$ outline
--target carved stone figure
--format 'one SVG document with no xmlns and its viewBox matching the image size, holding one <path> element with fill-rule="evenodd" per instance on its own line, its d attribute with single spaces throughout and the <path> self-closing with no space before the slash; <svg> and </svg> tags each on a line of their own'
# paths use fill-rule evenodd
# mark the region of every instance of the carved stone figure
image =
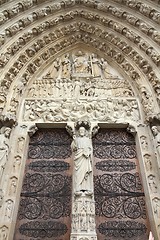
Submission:
<svg viewBox="0 0 160 240">
<path fill-rule="evenodd" d="M 20 153 L 22 153 L 24 145 L 24 139 L 25 141 L 24 137 L 19 137 L 17 141 L 17 151 L 18 155 Z"/>
<path fill-rule="evenodd" d="M 0 137 L 0 181 L 1 181 L 4 170 L 8 159 L 9 147 L 9 140 L 11 129 L 8 127 L 3 127 L 1 128 Z"/>
<path fill-rule="evenodd" d="M 10 182 L 9 195 L 13 196 L 11 195 L 15 194 L 17 186 L 17 178 L 16 177 L 12 177 Z"/>
<path fill-rule="evenodd" d="M 88 135 L 88 131 L 84 126 L 80 126 L 78 130 L 78 135 L 73 137 L 73 141 L 71 145 L 72 150 L 74 155 L 74 172 L 75 188 L 75 192 L 86 192 L 91 193 L 93 192 L 92 179 L 92 153 L 93 149 L 92 148 L 92 144 L 91 140 Z"/>
<path fill-rule="evenodd" d="M 109 72 L 107 60 L 106 62 L 102 57 L 101 59 L 101 67 L 104 77 L 104 78 L 108 78 L 112 76 L 111 75 Z"/>
<path fill-rule="evenodd" d="M 5 215 L 5 219 L 11 219 L 13 205 L 13 201 L 10 199 L 6 201 Z"/>
<path fill-rule="evenodd" d="M 150 189 L 151 193 L 157 193 L 157 188 L 158 188 L 155 180 L 155 176 L 151 174 L 151 175 L 148 176 L 148 182 Z"/>
<path fill-rule="evenodd" d="M 58 57 L 53 63 L 51 66 L 50 71 L 50 76 L 55 79 L 58 78 L 60 78 L 61 74 L 61 61 Z"/>
<path fill-rule="evenodd" d="M 63 61 L 62 59 L 62 76 L 60 77 L 65 78 L 69 78 L 70 77 L 71 69 L 71 62 L 69 58 L 69 54 L 66 54 L 64 57 Z"/>
<path fill-rule="evenodd" d="M 20 80 L 17 85 L 14 86 L 13 91 L 14 89 L 13 96 L 16 100 L 19 96 L 21 96 L 23 92 L 27 81 L 25 81 L 27 80 L 23 78 L 21 79 Z"/>
<path fill-rule="evenodd" d="M 6 97 L 4 93 L 5 91 L 4 92 L 0 92 L 0 114 L 3 110 L 6 102 Z"/>
<path fill-rule="evenodd" d="M 81 83 L 79 79 L 76 79 L 75 81 L 74 92 L 74 96 L 78 99 L 80 96 L 80 91 Z"/>
<path fill-rule="evenodd" d="M 144 110 L 148 121 L 148 119 L 151 115 L 152 117 L 152 115 L 154 111 L 153 99 L 151 93 L 150 94 L 148 90 L 145 86 L 141 86 L 140 88 L 142 100 L 141 99 L 142 103 L 142 104 L 144 108 Z"/>
<path fill-rule="evenodd" d="M 153 202 L 153 206 L 154 212 L 158 219 L 159 217 L 160 219 L 160 199 L 156 197 L 151 201 Z"/>
<path fill-rule="evenodd" d="M 101 68 L 100 61 L 96 55 L 97 54 L 93 54 L 91 55 L 92 67 L 92 73 L 94 77 L 102 76 L 101 75 Z"/>
<path fill-rule="evenodd" d="M 89 68 L 88 67 L 88 63 L 87 56 L 83 53 L 80 51 L 79 50 L 76 54 L 74 61 L 74 69 L 75 73 L 88 73 Z"/>
<path fill-rule="evenodd" d="M 2 226 L 0 229 L 0 239 L 3 240 L 7 240 L 8 236 L 8 228 L 6 226 Z"/>
<path fill-rule="evenodd" d="M 151 157 L 149 154 L 145 154 L 144 157 L 145 164 L 146 168 L 147 171 L 151 171 L 152 170 L 152 166 Z"/>
<path fill-rule="evenodd" d="M 160 133 L 157 127 L 158 126 L 152 126 L 152 131 L 156 141 L 156 145 L 157 155 L 157 159 L 160 167 Z"/>
<path fill-rule="evenodd" d="M 140 138 L 141 142 L 141 144 L 143 151 L 149 150 L 148 149 L 148 144 L 146 136 L 142 135 Z"/>
</svg>

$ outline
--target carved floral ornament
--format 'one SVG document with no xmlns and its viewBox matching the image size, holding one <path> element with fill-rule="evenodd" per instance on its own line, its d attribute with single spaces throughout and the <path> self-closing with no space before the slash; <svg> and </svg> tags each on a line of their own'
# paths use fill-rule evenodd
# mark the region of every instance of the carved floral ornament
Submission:
<svg viewBox="0 0 160 240">
<path fill-rule="evenodd" d="M 117 0 L 113 7 L 112 3 L 104 3 L 92 1 L 63 1 L 50 5 L 44 4 L 44 6 L 37 10 L 31 8 L 37 6 L 41 3 L 38 1 L 30 1 L 14 4 L 8 7 L 1 13 L 0 24 L 4 24 L 5 33 L 2 33 L 0 38 L 2 46 L 1 60 L 0 64 L 4 69 L 2 77 L 3 81 L 2 86 L 2 91 L 6 91 L 13 81 L 12 89 L 16 88 L 17 83 L 22 75 L 26 79 L 21 84 L 25 86 L 32 76 L 38 73 L 41 67 L 57 53 L 63 49 L 79 42 L 92 46 L 102 52 L 107 52 L 107 59 L 114 61 L 123 73 L 130 74 L 131 79 L 137 80 L 140 76 L 147 77 L 152 84 L 157 94 L 157 99 L 159 99 L 159 87 L 157 90 L 157 85 L 158 79 L 157 75 L 158 69 L 155 65 L 159 66 L 159 54 L 157 50 L 159 42 L 159 34 L 156 29 L 156 23 L 159 23 L 159 15 L 157 8 L 145 3 Z M 12 24 L 5 29 L 5 25 L 9 19 L 13 19 Z M 74 12 L 71 8 L 76 5 L 81 9 Z M 149 24 L 143 20 L 143 16 L 147 17 L 151 20 Z M 24 12 L 24 17 L 18 20 L 18 14 Z M 47 35 L 46 31 L 53 29 L 53 35 Z M 115 7 L 116 2 L 123 4 L 123 9 L 118 6 Z M 56 28 L 58 23 L 64 26 L 59 30 Z M 69 10 L 67 14 L 62 13 L 64 8 Z M 97 22 L 98 27 L 92 25 L 93 20 Z M 55 43 L 61 37 L 65 38 L 61 42 Z M 26 9 L 30 10 L 30 14 L 26 15 Z M 136 16 L 135 10 L 141 13 Z M 96 15 L 91 9 L 96 9 Z M 75 22 L 68 25 L 70 20 Z M 83 6 L 87 7 L 87 12 L 83 8 Z M 119 24 L 119 19 L 121 19 L 122 24 Z M 51 17 L 54 12 L 55 18 Z M 72 35 L 71 39 L 66 37 Z M 32 23 L 32 28 L 28 30 Z M 43 53 L 39 54 L 43 48 Z M 26 62 L 28 64 L 26 72 Z M 51 43 L 55 42 L 54 47 Z M 135 27 L 137 30 L 135 33 Z M 126 9 L 130 11 L 125 11 Z"/>
</svg>

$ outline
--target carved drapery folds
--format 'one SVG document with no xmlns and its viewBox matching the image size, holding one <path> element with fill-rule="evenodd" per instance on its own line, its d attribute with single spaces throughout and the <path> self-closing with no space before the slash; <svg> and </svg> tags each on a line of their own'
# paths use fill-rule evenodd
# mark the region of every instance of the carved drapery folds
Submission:
<svg viewBox="0 0 160 240">
<path fill-rule="evenodd" d="M 104 59 L 99 57 L 95 54 L 90 54 L 82 51 L 78 51 L 71 54 L 64 55 L 60 60 L 59 58 L 54 61 L 51 66 L 48 73 L 44 77 L 36 79 L 28 91 L 28 97 L 38 98 L 55 97 L 53 98 L 65 97 L 71 98 L 100 97 L 110 96 L 121 97 L 133 97 L 134 95 L 133 91 L 130 86 L 128 82 L 114 74 L 110 72 L 110 67 Z"/>
</svg>

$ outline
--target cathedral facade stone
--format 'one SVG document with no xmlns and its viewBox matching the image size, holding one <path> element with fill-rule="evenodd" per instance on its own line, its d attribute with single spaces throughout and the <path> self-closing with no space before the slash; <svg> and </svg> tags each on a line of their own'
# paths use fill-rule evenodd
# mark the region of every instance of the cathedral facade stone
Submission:
<svg viewBox="0 0 160 240">
<path fill-rule="evenodd" d="M 0 165 L 0 240 L 16 240 L 20 239 L 15 229 L 20 228 L 23 239 L 58 239 L 59 235 L 54 235 L 53 228 L 61 228 L 64 236 L 69 228 L 71 232 L 63 239 L 80 240 L 92 240 L 108 238 L 123 240 L 128 238 L 135 239 L 142 235 L 148 238 L 151 230 L 155 240 L 160 239 L 160 95 L 160 4 L 159 0 L 142 1 L 118 0 L 101 1 L 85 0 L 58 0 L 54 1 L 40 0 L 14 1 L 1 0 L 0 21 L 1 28 L 0 37 Z M 40 235 L 32 235 L 28 229 L 37 227 L 30 222 L 22 224 L 23 229 L 16 224 L 20 206 L 24 206 L 21 197 L 25 195 L 31 198 L 24 190 L 24 177 L 28 168 L 31 172 L 27 173 L 32 175 L 35 168 L 42 171 L 48 182 L 48 187 L 54 169 L 58 169 L 55 176 L 58 187 L 58 179 L 67 179 L 65 186 L 68 192 L 59 190 L 65 197 L 61 199 L 59 195 L 54 202 L 48 200 L 48 206 L 53 206 L 54 217 L 59 215 L 55 207 L 66 199 L 64 206 L 69 206 L 71 212 L 70 217 L 71 227 L 66 222 L 53 224 L 51 220 L 45 228 L 41 221 L 39 225 L 41 230 L 48 229 L 53 229 Z M 51 135 L 61 142 L 57 147 L 60 160 L 49 162 L 47 167 L 41 157 L 37 157 L 35 148 L 29 158 L 33 137 L 33 147 L 37 144 L 37 148 L 42 149 L 38 139 L 44 139 L 44 147 L 48 144 L 46 133 L 39 133 L 39 129 L 64 129 L 66 133 L 51 131 Z M 123 211 L 118 210 L 118 204 L 110 194 L 110 200 L 106 199 L 111 189 L 121 189 L 124 194 L 126 183 L 134 196 L 144 197 L 141 201 L 141 205 L 131 200 L 124 200 L 125 204 Z M 118 157 L 118 149 L 110 151 L 112 145 L 121 147 L 112 135 L 121 137 L 124 147 L 123 157 Z M 145 201 L 146 217 L 147 221 L 145 234 L 144 221 L 135 224 L 132 220 L 138 218 L 133 212 L 139 213 L 144 220 L 142 201 Z M 28 205 L 32 210 L 32 218 L 35 208 L 30 206 L 39 206 L 35 196 L 34 201 L 26 202 L 26 213 L 22 213 L 29 219 Z M 133 190 L 133 183 L 137 184 L 141 181 L 143 194 L 139 190 Z M 105 129 L 125 129 L 125 133 L 119 132 L 107 133 Z M 139 169 L 140 181 L 135 172 L 123 173 L 128 170 Z M 117 222 L 123 215 L 128 216 L 128 221 Z M 31 164 L 29 159 L 41 159 L 40 163 Z M 69 214 L 65 209 L 61 213 L 65 220 Z M 131 225 L 140 230 L 127 232 Z M 111 184 L 112 180 L 121 181 L 121 185 Z M 44 193 L 47 200 L 53 194 L 55 187 L 52 193 Z M 57 175 L 62 169 L 66 171 L 63 176 Z M 114 171 L 112 165 L 111 158 L 114 152 Z M 126 209 L 132 206 L 132 216 Z M 107 216 L 105 222 L 102 221 L 101 214 Z M 71 161 L 71 172 L 67 169 Z M 46 157 L 50 150 L 45 149 Z M 54 155 L 54 160 L 58 159 L 58 155 Z M 115 231 L 107 231 L 111 227 Z M 122 195 L 116 198 L 122 200 Z M 46 220 L 48 216 L 44 210 Z M 108 172 L 114 172 L 112 176 Z M 100 184 L 103 190 L 99 189 Z M 102 201 L 102 205 L 97 205 Z M 115 162 L 116 158 L 120 161 Z"/>
</svg>

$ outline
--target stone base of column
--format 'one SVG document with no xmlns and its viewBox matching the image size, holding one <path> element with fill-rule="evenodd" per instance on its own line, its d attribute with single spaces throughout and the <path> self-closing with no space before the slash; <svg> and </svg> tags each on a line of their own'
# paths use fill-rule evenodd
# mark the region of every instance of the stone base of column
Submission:
<svg viewBox="0 0 160 240">
<path fill-rule="evenodd" d="M 95 233 L 95 236 L 92 232 L 92 234 L 78 233 L 80 234 L 76 233 L 78 234 L 71 234 L 70 240 L 97 240 L 97 236 Z"/>
<path fill-rule="evenodd" d="M 95 202 L 93 198 L 93 194 L 89 192 L 82 192 L 75 194 L 72 207 L 72 227 L 70 240 L 97 240 L 96 228 L 95 223 Z"/>
</svg>

